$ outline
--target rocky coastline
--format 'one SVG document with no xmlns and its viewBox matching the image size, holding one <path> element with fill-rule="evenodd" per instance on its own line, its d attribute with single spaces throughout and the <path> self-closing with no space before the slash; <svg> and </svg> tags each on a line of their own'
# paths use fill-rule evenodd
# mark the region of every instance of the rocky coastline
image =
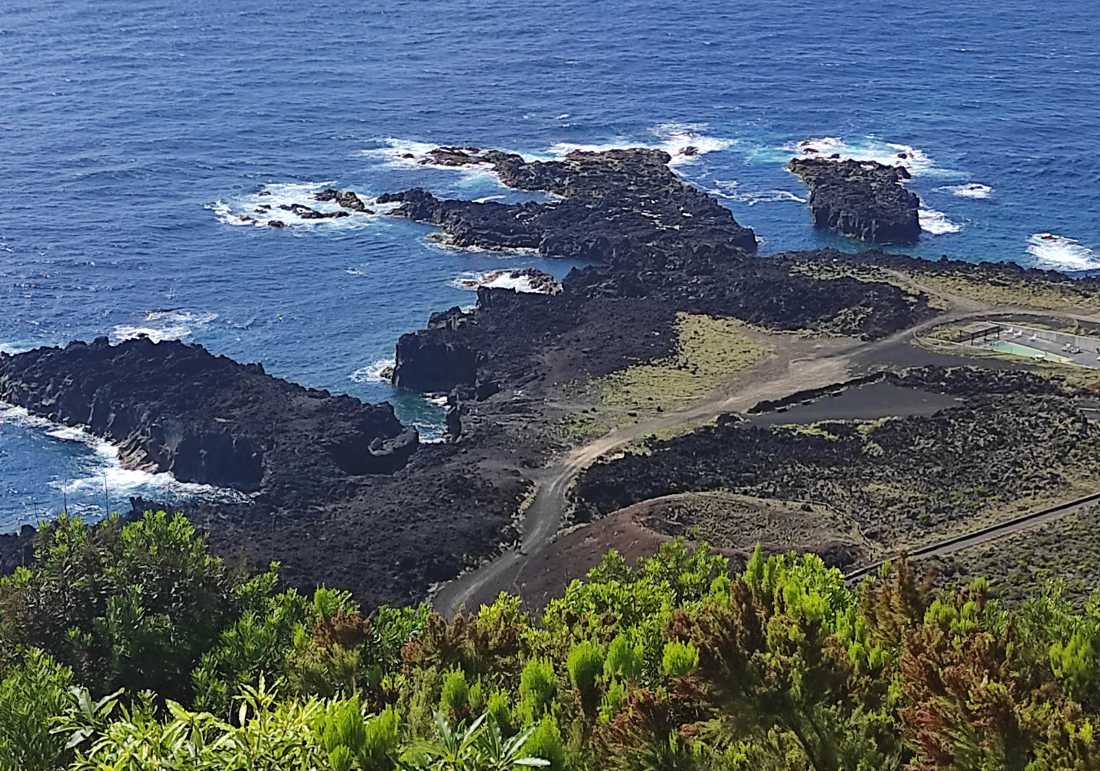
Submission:
<svg viewBox="0 0 1100 771">
<path fill-rule="evenodd" d="M 0 400 L 27 409 L 31 414 L 70 426 L 79 426 L 119 446 L 122 461 L 130 467 L 170 473 L 179 480 L 260 493 L 281 484 L 288 473 L 316 478 L 369 474 L 388 474 L 404 467 L 419 445 L 417 431 L 400 424 L 389 405 L 366 405 L 353 398 L 307 388 L 267 375 L 261 364 L 243 365 L 199 347 L 175 341 L 155 342 L 143 337 L 113 345 L 104 337 L 90 343 L 74 342 L 62 348 L 42 348 L 11 356 L 0 354 Z M 308 459 L 308 466 L 290 460 L 298 454 Z M 117 373 L 141 373 L 136 377 L 120 378 Z"/>
<path fill-rule="evenodd" d="M 1009 266 L 979 266 L 950 260 L 934 263 L 875 252 L 855 256 L 829 250 L 757 256 L 757 237 L 714 198 L 677 177 L 665 152 L 647 149 L 573 153 L 545 163 L 498 151 L 443 146 L 418 159 L 427 165 L 484 165 L 512 188 L 548 194 L 553 200 L 513 204 L 442 199 L 419 188 L 379 196 L 390 214 L 432 224 L 454 245 L 506 250 L 531 249 L 546 257 L 582 258 L 589 264 L 558 283 L 545 273 L 517 270 L 509 275 L 539 282 L 540 292 L 479 286 L 473 309 L 452 308 L 432 315 L 425 326 L 396 340 L 392 383 L 406 390 L 447 394 L 447 443 L 423 445 L 386 404 L 372 405 L 284 381 L 196 346 L 139 339 L 112 346 L 105 339 L 0 358 L 0 399 L 61 423 L 79 425 L 119 446 L 128 465 L 173 473 L 178 479 L 234 488 L 250 496 L 247 503 L 194 502 L 186 511 L 220 554 L 251 568 L 277 560 L 288 583 L 305 588 L 322 584 L 348 587 L 365 603 L 413 601 L 520 538 L 515 514 L 539 483 L 539 471 L 569 445 L 557 431 L 564 387 L 666 359 L 675 354 L 677 319 L 684 314 L 739 320 L 767 334 L 792 333 L 829 340 L 889 341 L 945 312 L 918 281 L 898 281 L 894 273 L 1012 287 L 1025 281 L 1086 301 L 1100 294 L 1100 284 Z M 829 423 L 819 433 L 748 426 L 737 416 L 722 417 L 715 426 L 648 446 L 655 454 L 599 462 L 580 479 L 575 499 L 581 518 L 602 516 L 635 501 L 721 485 L 763 498 L 840 495 L 853 511 L 886 512 L 883 532 L 914 532 L 918 507 L 925 507 L 937 527 L 967 513 L 957 497 L 991 485 L 1007 495 L 1052 490 L 1065 479 L 1043 465 L 1057 453 L 1076 458 L 1066 441 L 1088 446 L 1094 429 L 1080 418 L 1069 394 L 1043 378 L 912 369 L 884 376 L 896 385 L 953 394 L 966 403 L 930 416 L 911 416 L 861 430 L 848 423 Z M 845 221 L 873 240 L 899 232 L 879 203 L 910 204 L 888 192 Z M 26 560 L 30 532 L 0 538 L 0 569 L 8 570 Z M 356 192 L 331 188 L 314 196 L 347 212 L 367 211 Z M 975 441 L 997 452 L 988 469 L 968 467 L 959 460 Z M 921 491 L 903 504 L 859 486 L 869 478 L 892 489 Z M 1039 470 L 1032 474 L 1013 465 L 1011 448 L 1025 443 Z M 821 395 L 816 391 L 762 403 L 762 410 Z M 933 449 L 922 455 L 907 444 L 915 437 Z M 942 496 L 927 478 L 955 484 Z"/>
<path fill-rule="evenodd" d="M 617 150 L 598 153 L 577 152 L 555 162 L 527 162 L 517 155 L 466 148 L 442 148 L 425 159 L 448 165 L 490 164 L 508 186 L 562 195 L 563 201 L 551 204 L 502 204 L 440 199 L 420 189 L 381 196 L 378 200 L 402 204 L 392 213 L 437 225 L 457 244 L 499 249 L 532 248 L 547 256 L 583 257 L 596 264 L 569 273 L 556 295 L 537 297 L 482 287 L 472 312 L 455 308 L 433 315 L 424 329 L 400 337 L 392 382 L 422 392 L 446 392 L 459 387 L 467 394 L 491 394 L 503 387 L 549 386 L 570 378 L 599 376 L 637 362 L 667 355 L 672 321 L 677 311 L 735 318 L 781 330 L 808 329 L 868 338 L 884 336 L 934 315 L 925 298 L 884 282 L 867 282 L 843 277 L 827 281 L 804 275 L 784 257 L 755 257 L 756 239 L 711 197 L 680 180 L 668 166 L 671 156 L 656 150 Z"/>
<path fill-rule="evenodd" d="M 26 408 L 31 414 L 84 429 L 117 445 L 125 466 L 172 473 L 177 479 L 239 490 L 241 500 L 193 500 L 184 510 L 204 530 L 215 551 L 253 568 L 279 560 L 287 582 L 305 588 L 321 584 L 347 586 L 368 602 L 405 602 L 422 596 L 431 583 L 453 576 L 466 564 L 467 554 L 478 554 L 507 536 L 509 519 L 525 484 L 515 473 L 480 474 L 477 455 L 441 445 L 421 445 L 416 430 L 400 424 L 389 404 L 373 405 L 273 378 L 259 364 L 240 364 L 196 345 L 140 338 L 113 345 L 103 337 L 88 344 L 79 342 L 12 355 L 0 354 L 0 401 Z M 0 539 L 0 567 L 8 571 L 29 559 L 33 527 Z M 161 507 L 157 501 L 134 501 L 135 508 Z"/>
<path fill-rule="evenodd" d="M 904 187 L 903 182 L 911 176 L 903 166 L 891 166 L 871 161 L 843 160 L 820 158 L 795 158 L 786 167 L 810 188 L 809 206 L 815 226 L 829 229 L 842 235 L 874 243 L 914 243 L 920 236 L 919 208 L 920 201 L 917 195 Z"/>
</svg>

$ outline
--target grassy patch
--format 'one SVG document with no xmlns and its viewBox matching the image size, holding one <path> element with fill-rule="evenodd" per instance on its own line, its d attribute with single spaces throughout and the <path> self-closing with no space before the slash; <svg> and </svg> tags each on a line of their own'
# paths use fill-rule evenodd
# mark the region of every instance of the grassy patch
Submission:
<svg viewBox="0 0 1100 771">
<path fill-rule="evenodd" d="M 564 434 L 573 439 L 599 436 L 615 427 L 663 412 L 681 409 L 718 388 L 722 383 L 755 366 L 769 356 L 773 348 L 760 340 L 760 335 L 739 320 L 678 313 L 675 326 L 677 338 L 676 353 L 666 359 L 634 366 L 591 381 L 582 387 L 572 389 L 571 396 L 591 403 L 586 411 L 572 415 L 564 422 Z"/>
<path fill-rule="evenodd" d="M 930 292 L 960 297 L 991 306 L 1008 306 L 1068 312 L 1100 313 L 1100 290 L 1094 284 L 1086 284 L 1072 279 L 1040 278 L 1035 276 L 1017 277 L 998 271 L 997 267 L 978 264 L 948 269 L 938 267 L 931 269 L 890 269 L 868 264 L 843 264 L 806 262 L 795 266 L 796 270 L 820 279 L 848 277 L 867 282 L 874 281 L 892 283 L 910 291 L 915 283 L 927 288 Z"/>
</svg>

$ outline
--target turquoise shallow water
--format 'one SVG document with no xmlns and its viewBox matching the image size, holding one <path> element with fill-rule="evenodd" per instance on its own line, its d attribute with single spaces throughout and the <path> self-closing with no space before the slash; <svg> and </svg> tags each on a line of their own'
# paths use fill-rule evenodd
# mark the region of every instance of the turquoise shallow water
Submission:
<svg viewBox="0 0 1100 771">
<path fill-rule="evenodd" d="M 572 145 L 651 144 L 675 149 L 689 142 L 708 152 L 679 171 L 718 196 L 765 240 L 764 250 L 853 244 L 811 230 L 800 184 L 781 168 L 800 142 L 863 157 L 893 158 L 904 151 L 925 205 L 926 238 L 913 251 L 925 257 L 1007 260 L 1074 270 L 1100 266 L 1098 55 L 1095 4 L 1072 0 L 1050 9 L 1018 0 L 993 5 L 930 1 L 913 8 L 856 2 L 526 3 L 383 2 L 364 7 L 273 1 L 246 11 L 209 0 L 45 3 L 14 0 L 0 13 L 0 180 L 0 345 L 15 350 L 104 334 L 118 338 L 141 332 L 193 340 L 242 360 L 261 360 L 273 373 L 373 400 L 394 399 L 402 416 L 430 432 L 438 428 L 439 408 L 372 379 L 399 333 L 421 326 L 431 311 L 473 301 L 453 280 L 465 272 L 532 264 L 564 274 L 570 265 L 435 248 L 418 225 L 374 219 L 359 227 L 327 224 L 276 231 L 228 224 L 262 188 L 281 194 L 329 181 L 370 194 L 417 184 L 463 197 L 512 196 L 489 177 L 403 166 L 394 159 L 413 142 L 462 142 L 551 155 Z M 6 411 L 0 418 L 0 527 L 10 528 L 69 502 L 92 513 L 102 509 L 104 483 L 115 500 L 134 492 L 163 492 L 166 481 L 120 471 L 106 448 L 86 446 Z"/>
</svg>

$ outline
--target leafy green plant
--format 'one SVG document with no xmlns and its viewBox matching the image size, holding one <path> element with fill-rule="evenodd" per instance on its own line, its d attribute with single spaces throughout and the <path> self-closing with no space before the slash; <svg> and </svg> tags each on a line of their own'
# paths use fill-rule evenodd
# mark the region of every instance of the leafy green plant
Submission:
<svg viewBox="0 0 1100 771">
<path fill-rule="evenodd" d="M 593 711 L 598 703 L 600 695 L 598 681 L 604 669 L 604 654 L 599 645 L 590 641 L 583 641 L 574 647 L 567 658 L 567 667 L 572 684 L 579 694 L 582 704 L 586 710 Z"/>
<path fill-rule="evenodd" d="M 519 688 L 520 702 L 520 710 L 526 722 L 535 722 L 548 710 L 557 691 L 557 683 L 552 662 L 544 659 L 532 659 L 527 663 L 521 675 Z"/>
<path fill-rule="evenodd" d="M 0 682 L 0 769 L 7 771 L 51 771 L 58 767 L 67 750 L 65 739 L 51 733 L 51 719 L 62 712 L 68 701 L 68 691 L 73 673 L 66 667 L 59 665 L 40 649 L 30 649 L 16 665 L 9 670 Z"/>
<path fill-rule="evenodd" d="M 205 543 L 185 517 L 149 511 L 139 520 L 126 524 L 114 517 L 94 526 L 64 515 L 43 529 L 36 543 L 36 567 L 0 580 L 0 645 L 38 647 L 73 669 L 76 679 L 101 694 L 121 687 L 152 690 L 166 698 L 189 698 L 192 668 L 238 610 L 231 577 L 220 560 L 208 554 Z"/>
<path fill-rule="evenodd" d="M 683 677 L 695 670 L 699 663 L 699 652 L 691 642 L 685 643 L 673 640 L 665 643 L 662 661 L 662 671 L 668 677 Z"/>
<path fill-rule="evenodd" d="M 546 761 L 545 765 L 552 771 L 563 771 L 566 767 L 565 749 L 560 730 L 556 722 L 551 715 L 546 714 L 529 733 L 523 746 L 526 752 L 533 757 L 539 757 Z"/>
<path fill-rule="evenodd" d="M 410 747 L 403 757 L 402 768 L 408 771 L 509 771 L 516 768 L 553 767 L 547 760 L 530 754 L 529 739 L 533 732 L 528 731 L 506 740 L 499 728 L 485 713 L 466 726 L 462 724 L 452 725 L 441 712 L 436 719 L 436 735 L 432 740 L 419 742 Z"/>
<path fill-rule="evenodd" d="M 466 681 L 465 675 L 461 669 L 456 669 L 449 672 L 444 676 L 440 699 L 440 709 L 452 719 L 461 719 L 467 712 L 469 705 L 469 688 Z"/>
<path fill-rule="evenodd" d="M 604 662 L 604 673 L 607 678 L 619 677 L 628 680 L 635 680 L 640 676 L 642 669 L 642 661 L 643 651 L 640 645 L 636 644 L 628 633 L 619 633 L 610 642 Z"/>
</svg>

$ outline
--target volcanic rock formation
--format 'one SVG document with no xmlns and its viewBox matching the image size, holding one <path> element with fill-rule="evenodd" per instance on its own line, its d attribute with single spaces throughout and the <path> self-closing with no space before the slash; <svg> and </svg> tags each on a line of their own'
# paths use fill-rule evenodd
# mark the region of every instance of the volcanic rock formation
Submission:
<svg viewBox="0 0 1100 771">
<path fill-rule="evenodd" d="M 876 243 L 913 243 L 920 235 L 919 211 L 920 199 L 901 185 L 910 175 L 903 166 L 894 167 L 870 161 L 795 158 L 788 165 L 788 170 L 800 177 L 811 190 L 809 203 L 814 224 L 854 238 Z"/>
<path fill-rule="evenodd" d="M 242 365 L 197 346 L 171 341 L 156 343 L 144 337 L 111 346 L 105 337 L 88 344 L 75 341 L 63 348 L 42 348 L 12 356 L 0 355 L 0 399 L 56 422 L 82 427 L 120 447 L 122 460 L 130 466 L 172 473 L 177 479 L 253 492 L 270 488 L 274 483 L 292 484 L 290 477 L 324 477 L 391 473 L 403 467 L 419 444 L 416 430 L 401 425 L 389 404 L 369 405 L 350 397 L 307 388 L 267 375 L 261 365 Z"/>
</svg>

